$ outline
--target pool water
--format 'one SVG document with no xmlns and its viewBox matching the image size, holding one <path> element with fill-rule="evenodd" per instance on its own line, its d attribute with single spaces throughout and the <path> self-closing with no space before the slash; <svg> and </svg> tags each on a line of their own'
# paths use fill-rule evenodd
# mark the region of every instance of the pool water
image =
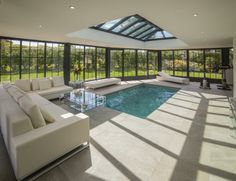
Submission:
<svg viewBox="0 0 236 181">
<path fill-rule="evenodd" d="M 106 107 L 123 112 L 142 118 L 145 118 L 152 112 L 165 102 L 176 93 L 179 89 L 161 86 L 146 84 L 142 84 L 137 86 L 136 86 L 119 91 L 109 94 L 106 95 Z"/>
</svg>

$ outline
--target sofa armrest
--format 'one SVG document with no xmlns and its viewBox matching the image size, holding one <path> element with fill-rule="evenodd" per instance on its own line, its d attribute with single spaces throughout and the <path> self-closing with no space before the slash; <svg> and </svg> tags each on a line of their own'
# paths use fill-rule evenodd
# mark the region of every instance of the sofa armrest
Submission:
<svg viewBox="0 0 236 181">
<path fill-rule="evenodd" d="M 12 143 L 12 150 L 11 155 L 14 159 L 13 167 L 17 178 L 21 179 L 29 175 L 51 162 L 84 143 L 89 141 L 89 117 L 83 114 L 77 114 L 79 115 L 72 116 L 61 121 L 56 121 L 56 122 L 15 137 L 13 138 Z"/>
</svg>

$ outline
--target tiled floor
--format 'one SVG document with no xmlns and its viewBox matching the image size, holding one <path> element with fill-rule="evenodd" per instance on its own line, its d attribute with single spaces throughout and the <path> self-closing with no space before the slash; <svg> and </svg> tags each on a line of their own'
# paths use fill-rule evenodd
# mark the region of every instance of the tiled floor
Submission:
<svg viewBox="0 0 236 181">
<path fill-rule="evenodd" d="M 106 108 L 100 107 L 87 112 L 91 120 L 91 129 L 90 133 L 91 139 L 90 148 L 81 152 L 39 178 L 37 180 L 41 181 L 63 180 L 96 180 L 101 181 L 105 180 L 118 181 L 128 180 L 163 181 L 167 180 L 174 181 L 189 181 L 194 180 L 203 181 L 236 180 L 236 139 L 232 138 L 233 131 L 229 117 L 230 111 L 227 96 L 231 96 L 232 92 L 217 90 L 214 84 L 211 90 L 203 90 L 198 88 L 199 84 L 195 83 L 185 86 L 168 83 L 160 82 L 156 80 L 147 80 L 145 81 L 139 81 L 123 82 L 118 86 L 114 86 L 97 90 L 97 93 L 104 94 L 138 84 L 141 82 L 178 87 L 183 88 L 165 103 L 152 113 L 145 119 L 138 118 L 133 116 Z M 0 178 L 13 178 L 9 169 L 8 161 L 5 160 L 6 166 L 0 162 Z M 5 151 L 1 147 L 0 154 L 0 159 L 7 159 Z M 65 108 L 68 109 L 65 105 L 61 105 Z M 2 140 L 0 144 L 2 146 Z"/>
</svg>

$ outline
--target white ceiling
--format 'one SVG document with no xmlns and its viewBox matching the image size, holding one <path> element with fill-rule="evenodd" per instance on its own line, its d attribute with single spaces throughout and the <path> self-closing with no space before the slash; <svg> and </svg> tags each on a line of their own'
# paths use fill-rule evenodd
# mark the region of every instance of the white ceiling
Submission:
<svg viewBox="0 0 236 181">
<path fill-rule="evenodd" d="M 44 40 L 64 42 L 79 43 L 104 46 L 119 47 L 162 49 L 179 48 L 192 48 L 215 47 L 232 47 L 233 37 L 236 37 L 236 0 L 2 0 L 0 4 L 0 36 L 4 36 Z M 118 18 L 128 16 L 135 14 L 139 14 L 150 21 L 169 32 L 178 38 L 178 40 L 167 40 L 144 43 L 143 42 L 130 39 L 119 36 L 88 29 L 88 27 Z M 74 10 L 69 9 L 70 5 L 76 6 Z M 192 16 L 195 12 L 199 15 L 196 17 Z M 38 28 L 40 24 L 43 28 Z"/>
</svg>

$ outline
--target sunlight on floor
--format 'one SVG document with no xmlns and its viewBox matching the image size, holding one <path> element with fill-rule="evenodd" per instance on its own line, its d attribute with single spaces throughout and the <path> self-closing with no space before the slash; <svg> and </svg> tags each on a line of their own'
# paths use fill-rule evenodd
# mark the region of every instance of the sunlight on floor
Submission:
<svg viewBox="0 0 236 181">
<path fill-rule="evenodd" d="M 204 180 L 217 179 L 221 180 L 224 178 L 223 174 L 226 174 L 225 178 L 228 179 L 236 176 L 236 167 L 232 166 L 236 164 L 236 141 L 229 137 L 229 105 L 226 97 L 212 94 L 196 92 L 192 91 L 181 90 L 147 117 L 145 120 L 125 113 L 120 113 L 112 117 L 101 124 L 91 131 L 91 138 L 98 144 L 121 165 L 122 169 L 118 167 L 120 174 L 124 176 L 124 169 L 129 173 L 125 180 L 136 177 L 137 180 L 174 180 L 178 177 L 178 181 L 190 176 L 195 180 Z"/>
</svg>

